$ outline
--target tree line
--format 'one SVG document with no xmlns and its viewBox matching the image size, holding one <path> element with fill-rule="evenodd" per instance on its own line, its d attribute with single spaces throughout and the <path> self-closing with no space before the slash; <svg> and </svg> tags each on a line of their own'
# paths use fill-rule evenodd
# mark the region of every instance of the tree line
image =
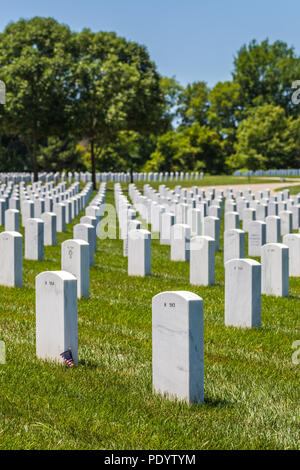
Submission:
<svg viewBox="0 0 300 470">
<path fill-rule="evenodd" d="M 218 83 L 210 89 L 204 81 L 198 81 L 183 87 L 174 78 L 161 76 L 144 46 L 118 36 L 112 32 L 92 32 L 88 28 L 78 33 L 50 18 L 35 17 L 9 24 L 0 35 L 0 79 L 6 83 L 6 104 L 0 107 L 0 171 L 33 171 L 36 178 L 39 171 L 92 170 L 94 183 L 96 171 L 131 170 L 158 171 L 203 170 L 210 173 L 230 173 L 235 169 L 300 168 L 300 122 L 298 100 L 292 100 L 292 83 L 300 79 L 300 60 L 293 48 L 281 41 L 271 43 L 267 40 L 258 43 L 254 40 L 240 49 L 234 58 L 232 80 Z"/>
</svg>

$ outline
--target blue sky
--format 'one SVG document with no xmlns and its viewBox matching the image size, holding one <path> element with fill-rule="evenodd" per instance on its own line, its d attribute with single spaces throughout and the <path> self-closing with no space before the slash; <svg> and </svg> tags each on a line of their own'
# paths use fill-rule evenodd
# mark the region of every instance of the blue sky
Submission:
<svg viewBox="0 0 300 470">
<path fill-rule="evenodd" d="M 233 66 L 233 58 L 240 46 L 254 38 L 260 41 L 268 37 L 271 42 L 280 39 L 295 47 L 296 52 L 300 55 L 300 0 L 238 0 L 95 0 L 0 0 L 0 31 L 11 21 L 17 21 L 20 17 L 29 18 L 33 16 L 50 16 L 68 25 L 74 30 L 79 31 L 86 26 L 95 31 L 103 30 L 114 31 L 119 35 L 146 45 L 152 59 L 156 62 L 159 72 L 164 75 L 173 76 L 183 85 L 193 81 L 204 80 L 211 86 L 217 82 L 230 79 Z"/>
</svg>

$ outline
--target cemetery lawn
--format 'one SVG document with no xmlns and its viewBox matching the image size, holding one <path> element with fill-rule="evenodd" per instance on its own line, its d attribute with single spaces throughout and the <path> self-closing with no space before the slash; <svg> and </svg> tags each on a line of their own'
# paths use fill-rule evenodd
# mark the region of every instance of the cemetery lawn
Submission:
<svg viewBox="0 0 300 470">
<path fill-rule="evenodd" d="M 292 364 L 293 342 L 299 340 L 300 278 L 290 278 L 290 298 L 262 297 L 262 328 L 247 330 L 224 326 L 224 273 L 222 251 L 216 254 L 216 285 L 211 287 L 189 286 L 189 263 L 170 262 L 169 246 L 160 246 L 158 240 L 152 241 L 152 276 L 145 278 L 127 277 L 127 258 L 122 257 L 122 242 L 118 240 L 98 241 L 98 251 L 95 258 L 95 267 L 91 269 L 91 298 L 78 301 L 79 335 L 79 366 L 73 369 L 35 359 L 35 276 L 44 270 L 60 270 L 60 242 L 72 237 L 72 225 L 67 225 L 67 233 L 58 235 L 58 247 L 45 247 L 45 260 L 40 262 L 24 260 L 24 288 L 0 288 L 0 339 L 6 343 L 6 364 L 0 365 L 0 449 L 7 449 L 274 449 L 299 449 L 299 379 L 300 365 Z M 204 298 L 205 404 L 189 406 L 183 403 L 169 401 L 152 393 L 151 358 L 151 301 L 153 296 L 165 290 L 190 290 Z M 108 184 L 107 202 L 113 202 L 112 184 Z"/>
</svg>

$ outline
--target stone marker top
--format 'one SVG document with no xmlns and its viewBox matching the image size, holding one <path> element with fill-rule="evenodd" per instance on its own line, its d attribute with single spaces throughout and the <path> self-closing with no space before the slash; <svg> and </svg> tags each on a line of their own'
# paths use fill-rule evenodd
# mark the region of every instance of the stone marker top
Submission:
<svg viewBox="0 0 300 470">
<path fill-rule="evenodd" d="M 288 246 L 282 243 L 277 243 L 271 242 L 273 243 L 268 243 L 262 246 L 264 247 L 261 248 L 267 247 L 266 246 L 270 247 L 274 246 L 272 247 L 278 248 L 285 249 L 283 248 L 288 249 Z"/>
<path fill-rule="evenodd" d="M 62 244 L 70 243 L 71 242 L 75 242 L 79 245 L 88 245 L 89 247 L 89 243 L 81 239 L 67 239 L 69 240 L 65 240 Z"/>
<path fill-rule="evenodd" d="M 27 218 L 26 222 L 29 223 L 27 222 L 36 221 L 43 223 L 45 222 L 40 218 L 34 217 L 32 218 Z"/>
<path fill-rule="evenodd" d="M 42 277 L 46 276 L 51 275 L 57 276 L 59 278 L 63 281 L 76 280 L 76 277 L 72 274 L 66 271 L 60 270 L 62 271 L 45 271 L 41 273 L 36 276 L 36 280 L 37 280 Z"/>
<path fill-rule="evenodd" d="M 188 291 L 165 291 L 163 292 L 162 292 L 153 297 L 152 301 L 156 301 L 154 300 L 157 299 L 161 296 L 168 294 L 173 295 L 171 296 L 177 295 L 181 298 L 184 298 L 184 300 L 189 301 L 202 301 L 203 299 L 199 296 L 198 295 Z"/>
<path fill-rule="evenodd" d="M 250 265 L 255 266 L 255 265 L 259 266 L 261 265 L 258 261 L 248 258 L 233 258 L 235 259 L 231 259 L 225 263 L 225 266 L 229 265 L 231 263 L 236 263 L 237 261 L 241 263 Z"/>
<path fill-rule="evenodd" d="M 5 235 L 9 235 L 15 237 L 21 237 L 22 239 L 22 234 L 18 232 L 14 231 L 4 231 L 0 234 L 1 236 Z"/>
</svg>

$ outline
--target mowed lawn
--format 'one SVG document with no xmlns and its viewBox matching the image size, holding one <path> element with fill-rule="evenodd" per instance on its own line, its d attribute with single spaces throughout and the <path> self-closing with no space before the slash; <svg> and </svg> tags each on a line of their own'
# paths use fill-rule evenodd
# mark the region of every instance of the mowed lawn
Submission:
<svg viewBox="0 0 300 470">
<path fill-rule="evenodd" d="M 60 270 L 60 242 L 72 237 L 72 226 L 68 225 L 67 233 L 58 235 L 58 247 L 45 247 L 45 260 L 41 262 L 24 260 L 24 288 L 0 288 L 0 340 L 5 341 L 7 353 L 6 364 L 0 366 L 0 449 L 247 449 L 299 449 L 299 379 L 300 365 L 292 364 L 293 342 L 300 339 L 299 326 L 300 302 L 300 278 L 290 278 L 290 298 L 262 297 L 262 328 L 248 330 L 224 327 L 224 272 L 222 250 L 216 254 L 216 285 L 212 287 L 189 286 L 189 263 L 170 262 L 170 247 L 160 245 L 158 240 L 152 240 L 152 276 L 145 278 L 127 277 L 127 258 L 122 257 L 122 242 L 118 240 L 98 240 L 98 251 L 95 258 L 95 267 L 90 270 L 91 299 L 78 301 L 79 343 L 79 366 L 73 369 L 35 359 L 35 276 L 44 270 Z M 204 300 L 205 404 L 191 406 L 178 402 L 172 402 L 152 393 L 151 348 L 151 300 L 154 295 L 165 290 L 190 290 L 200 295 Z M 113 202 L 113 185 L 108 184 L 107 202 Z"/>
</svg>

